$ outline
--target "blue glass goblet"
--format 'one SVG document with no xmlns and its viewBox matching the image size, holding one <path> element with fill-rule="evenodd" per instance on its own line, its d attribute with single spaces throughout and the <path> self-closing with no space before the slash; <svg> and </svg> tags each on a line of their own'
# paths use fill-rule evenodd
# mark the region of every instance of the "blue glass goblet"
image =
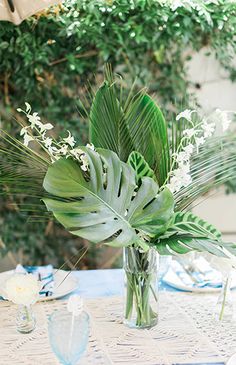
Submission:
<svg viewBox="0 0 236 365">
<path fill-rule="evenodd" d="M 81 357 L 85 351 L 87 346 L 89 335 L 89 317 L 87 313 L 83 311 L 77 316 L 72 316 L 72 314 L 66 310 L 61 311 L 57 311 L 52 314 L 49 319 L 48 325 L 49 337 L 50 343 L 53 351 L 59 360 L 63 365 L 77 365 Z"/>
</svg>

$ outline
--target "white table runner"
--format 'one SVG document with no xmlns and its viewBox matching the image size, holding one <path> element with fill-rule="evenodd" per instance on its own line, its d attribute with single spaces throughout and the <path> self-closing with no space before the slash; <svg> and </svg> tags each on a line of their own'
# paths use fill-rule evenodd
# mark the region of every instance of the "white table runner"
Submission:
<svg viewBox="0 0 236 365">
<path fill-rule="evenodd" d="M 226 360 L 236 349 L 236 324 L 216 323 L 212 318 L 215 305 L 218 295 L 160 292 L 160 317 L 159 324 L 150 330 L 139 330 L 129 329 L 122 324 L 123 304 L 123 299 L 115 297 L 99 298 L 91 300 L 86 300 L 86 305 L 91 321 L 91 332 L 89 345 L 86 354 L 80 364 L 85 365 L 171 365 L 177 363 L 184 364 L 202 362 L 212 363 Z M 7 302 L 0 302 L 0 365 L 59 365 L 58 361 L 52 352 L 48 341 L 47 328 L 47 316 L 57 309 L 62 309 L 65 305 L 65 301 L 57 301 L 40 303 L 36 304 L 34 308 L 37 320 L 37 327 L 35 331 L 28 335 L 18 334 L 15 327 L 15 307 Z"/>
</svg>

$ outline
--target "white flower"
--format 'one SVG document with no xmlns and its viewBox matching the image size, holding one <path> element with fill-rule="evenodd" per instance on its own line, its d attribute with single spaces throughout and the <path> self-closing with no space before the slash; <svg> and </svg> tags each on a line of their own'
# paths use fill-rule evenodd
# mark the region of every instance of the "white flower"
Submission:
<svg viewBox="0 0 236 365">
<path fill-rule="evenodd" d="M 176 119 L 177 121 L 182 118 L 183 118 L 189 121 L 190 123 L 192 120 L 192 113 L 196 112 L 196 110 L 193 110 L 187 109 L 177 115 Z"/>
<path fill-rule="evenodd" d="M 182 185 L 182 181 L 176 177 L 174 176 L 172 177 L 171 178 L 169 184 L 166 185 L 169 190 L 173 193 L 177 192 L 181 189 Z"/>
<path fill-rule="evenodd" d="M 187 136 L 189 139 L 193 137 L 196 133 L 196 130 L 193 128 L 189 129 L 187 129 L 183 131 L 183 135 Z"/>
<path fill-rule="evenodd" d="M 212 136 L 215 130 L 215 123 L 207 123 L 205 120 L 203 124 L 202 123 L 202 128 L 204 132 L 204 138 L 208 138 Z"/>
<path fill-rule="evenodd" d="M 29 135 L 30 134 L 25 133 L 24 136 L 24 140 L 23 144 L 27 147 L 28 147 L 29 142 L 34 141 L 34 138 Z"/>
<path fill-rule="evenodd" d="M 190 155 L 184 151 L 182 151 L 178 153 L 176 157 L 176 162 L 177 160 L 178 164 L 182 164 L 189 161 Z"/>
<path fill-rule="evenodd" d="M 68 137 L 63 139 L 65 143 L 69 144 L 69 145 L 73 148 L 76 142 L 74 138 L 71 134 L 69 130 L 68 133 L 69 134 Z"/>
<path fill-rule="evenodd" d="M 83 302 L 82 298 L 78 295 L 72 295 L 71 297 L 70 295 L 67 305 L 67 310 L 74 316 L 78 316 L 83 310 Z"/>
<path fill-rule="evenodd" d="M 81 155 L 80 157 L 81 163 L 82 161 L 81 169 L 84 171 L 88 171 L 89 161 L 88 162 L 88 157 L 84 154 L 85 155 Z"/>
<path fill-rule="evenodd" d="M 48 147 L 48 152 L 53 156 L 55 154 L 59 154 L 60 152 L 60 150 L 53 146 L 49 146 L 51 147 Z"/>
<path fill-rule="evenodd" d="M 199 146 L 203 145 L 205 143 L 205 139 L 202 135 L 202 137 L 196 137 L 195 140 L 196 146 L 198 151 Z"/>
<path fill-rule="evenodd" d="M 29 113 L 31 112 L 31 105 L 27 102 L 25 102 L 26 108 L 26 112 Z"/>
<path fill-rule="evenodd" d="M 44 123 L 38 123 L 39 129 L 40 127 L 40 132 L 42 133 L 48 130 L 50 130 L 54 128 L 54 126 L 50 123 L 42 124 Z"/>
<path fill-rule="evenodd" d="M 95 151 L 95 148 L 93 144 L 86 144 L 86 148 L 87 147 L 92 150 Z"/>
<path fill-rule="evenodd" d="M 182 1 L 180 0 L 172 0 L 171 6 L 171 10 L 174 11 L 178 8 L 181 7 L 185 6 L 184 5 Z"/>
<path fill-rule="evenodd" d="M 228 118 L 228 112 L 226 111 L 221 111 L 220 109 L 216 109 L 215 112 L 216 115 L 219 119 L 222 125 L 223 132 L 225 132 L 229 127 L 232 122 L 232 120 Z"/>
<path fill-rule="evenodd" d="M 30 127 L 23 127 L 20 132 L 20 136 L 25 135 L 27 133 L 27 129 Z"/>
<path fill-rule="evenodd" d="M 11 301 L 16 304 L 28 306 L 33 304 L 39 299 L 40 284 L 37 280 L 37 278 L 31 274 L 15 274 L 9 278 L 5 283 L 3 290 L 3 297 Z"/>
<path fill-rule="evenodd" d="M 45 147 L 48 148 L 51 146 L 53 141 L 52 138 L 46 137 L 48 138 L 44 139 L 43 144 L 44 142 Z"/>
<path fill-rule="evenodd" d="M 184 164 L 182 164 L 176 169 L 172 172 L 172 176 L 169 183 L 167 186 L 172 193 L 177 192 L 184 186 L 185 187 L 189 185 L 192 181 L 192 179 L 190 173 L 190 164 L 188 163 Z"/>
<path fill-rule="evenodd" d="M 191 144 L 189 144 L 183 148 L 183 150 L 186 154 L 191 155 L 193 153 L 194 149 L 194 145 L 190 143 Z"/>
<path fill-rule="evenodd" d="M 40 122 L 40 118 L 37 112 L 34 112 L 32 115 L 28 114 L 27 113 L 27 117 L 29 121 L 29 122 L 31 125 L 31 129 L 35 128 L 37 125 L 41 125 L 42 123 Z"/>
<path fill-rule="evenodd" d="M 84 151 L 83 150 L 79 148 L 74 148 L 76 149 L 72 149 L 70 152 L 76 159 L 80 159 L 80 156 L 84 154 Z"/>
<path fill-rule="evenodd" d="M 64 144 L 57 152 L 57 153 L 61 153 L 62 155 L 66 155 L 68 151 L 68 145 L 66 145 Z"/>
</svg>

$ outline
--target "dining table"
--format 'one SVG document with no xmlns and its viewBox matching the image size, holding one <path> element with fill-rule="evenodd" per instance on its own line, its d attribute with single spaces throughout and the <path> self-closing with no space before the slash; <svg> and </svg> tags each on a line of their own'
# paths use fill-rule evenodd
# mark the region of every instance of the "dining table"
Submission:
<svg viewBox="0 0 236 365">
<path fill-rule="evenodd" d="M 83 298 L 85 309 L 88 313 L 90 318 L 90 334 L 89 343 L 85 354 L 79 364 L 84 365 L 218 365 L 226 364 L 227 359 L 236 351 L 236 326 L 234 322 L 219 322 L 214 319 L 214 310 L 219 293 L 191 293 L 178 290 L 166 284 L 160 280 L 159 285 L 159 320 L 157 326 L 150 329 L 132 329 L 125 326 L 122 322 L 124 303 L 124 273 L 122 269 L 105 269 L 103 270 L 87 270 L 75 271 L 71 273 L 78 281 L 78 287 L 72 294 L 78 294 Z M 30 334 L 18 334 L 15 329 L 14 306 L 5 301 L 0 301 L 0 365 L 58 365 L 59 363 L 50 346 L 48 338 L 47 321 L 49 316 L 56 310 L 65 308 L 70 294 L 56 300 L 46 301 L 37 303 L 34 308 L 37 321 L 36 329 Z"/>
</svg>

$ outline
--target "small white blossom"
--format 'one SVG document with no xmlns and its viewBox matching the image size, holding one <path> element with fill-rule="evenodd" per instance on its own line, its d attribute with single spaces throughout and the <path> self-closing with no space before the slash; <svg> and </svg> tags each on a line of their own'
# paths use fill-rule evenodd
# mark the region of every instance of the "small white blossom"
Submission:
<svg viewBox="0 0 236 365">
<path fill-rule="evenodd" d="M 78 295 L 73 295 L 71 296 L 70 296 L 68 301 L 67 304 L 67 310 L 74 316 L 78 316 L 83 310 L 83 302 L 82 298 Z"/>
<path fill-rule="evenodd" d="M 29 142 L 34 141 L 34 138 L 28 134 L 26 132 L 24 135 L 24 140 L 23 144 L 27 147 L 28 147 Z"/>
<path fill-rule="evenodd" d="M 93 144 L 86 144 L 86 147 L 94 151 L 95 151 L 95 148 Z"/>
<path fill-rule="evenodd" d="M 183 150 L 186 154 L 191 155 L 193 153 L 194 149 L 194 145 L 190 143 L 191 144 L 186 145 L 183 149 Z"/>
<path fill-rule="evenodd" d="M 37 126 L 43 124 L 40 122 L 40 118 L 37 112 L 34 112 L 32 115 L 28 114 L 27 113 L 27 117 L 29 121 L 29 122 L 31 125 L 31 129 L 35 128 Z"/>
<path fill-rule="evenodd" d="M 202 135 L 202 137 L 196 137 L 195 140 L 197 151 L 199 150 L 199 147 L 205 143 L 205 139 Z"/>
<path fill-rule="evenodd" d="M 42 133 L 46 131 L 50 130 L 54 128 L 52 124 L 51 123 L 47 123 L 45 124 L 41 123 L 39 124 L 40 132 Z"/>
<path fill-rule="evenodd" d="M 191 138 L 197 133 L 195 129 L 193 128 L 189 129 L 187 129 L 183 131 L 183 135 L 184 135 L 190 139 Z"/>
<path fill-rule="evenodd" d="M 203 124 L 202 123 L 202 128 L 204 132 L 204 138 L 208 138 L 210 137 L 214 134 L 215 130 L 215 123 L 207 123 L 205 120 Z"/>
<path fill-rule="evenodd" d="M 23 127 L 20 132 L 20 136 L 27 134 L 27 129 L 30 127 Z"/>
<path fill-rule="evenodd" d="M 47 148 L 49 148 L 51 146 L 53 141 L 52 138 L 48 137 L 46 139 L 45 138 L 43 142 L 45 146 Z"/>
<path fill-rule="evenodd" d="M 61 153 L 62 155 L 66 155 L 68 151 L 68 145 L 65 145 L 65 144 L 59 149 L 58 153 Z"/>
<path fill-rule="evenodd" d="M 192 114 L 197 111 L 193 110 L 187 109 L 177 115 L 176 119 L 177 121 L 181 119 L 182 118 L 183 118 L 189 121 L 190 123 L 192 120 Z"/>
<path fill-rule="evenodd" d="M 69 133 L 68 137 L 64 138 L 63 141 L 68 144 L 73 148 L 76 142 L 73 136 L 72 136 L 70 131 L 68 131 L 68 135 Z"/>
<path fill-rule="evenodd" d="M 31 105 L 27 102 L 25 102 L 26 108 L 26 112 L 29 113 L 31 112 Z"/>
<path fill-rule="evenodd" d="M 183 151 L 179 152 L 176 156 L 176 161 L 179 163 L 177 164 L 182 164 L 189 161 L 190 157 L 191 156 L 187 153 Z"/>
<path fill-rule="evenodd" d="M 80 157 L 81 163 L 82 161 L 81 169 L 84 171 L 88 171 L 89 164 L 88 159 L 88 157 L 84 154 L 85 155 L 81 155 Z"/>
<path fill-rule="evenodd" d="M 222 125 L 222 129 L 224 133 L 229 127 L 232 122 L 232 121 L 228 116 L 228 112 L 226 111 L 221 111 L 220 109 L 216 109 L 215 112 L 215 113 L 217 117 L 220 121 Z"/>
</svg>

